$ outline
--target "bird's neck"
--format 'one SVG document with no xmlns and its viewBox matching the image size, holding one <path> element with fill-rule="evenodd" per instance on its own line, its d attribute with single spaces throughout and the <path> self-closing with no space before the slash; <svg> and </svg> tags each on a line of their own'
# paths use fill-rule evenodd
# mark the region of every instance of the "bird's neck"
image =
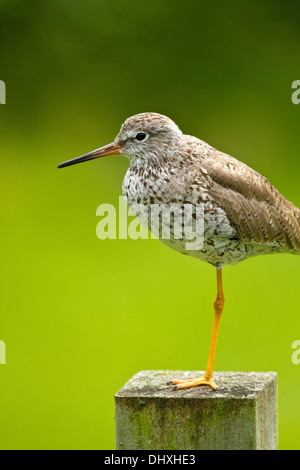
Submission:
<svg viewBox="0 0 300 470">
<path fill-rule="evenodd" d="M 128 156 L 130 161 L 130 168 L 133 169 L 143 170 L 152 169 L 167 169 L 172 167 L 183 157 L 174 150 L 165 152 L 161 150 L 160 152 L 147 152 L 147 154 L 135 156 L 135 155 Z"/>
</svg>

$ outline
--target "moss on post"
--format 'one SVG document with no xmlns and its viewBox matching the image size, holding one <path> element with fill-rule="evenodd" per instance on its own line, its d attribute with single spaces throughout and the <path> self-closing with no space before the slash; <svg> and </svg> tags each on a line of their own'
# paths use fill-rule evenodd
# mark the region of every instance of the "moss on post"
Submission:
<svg viewBox="0 0 300 470">
<path fill-rule="evenodd" d="M 142 371 L 129 380 L 115 396 L 116 442 L 116 449 L 140 450 L 138 449 L 157 450 L 252 449 L 277 449 L 277 377 L 275 373 L 247 373 L 223 372 L 215 373 L 215 379 L 220 388 L 216 392 L 206 386 L 174 391 L 166 383 L 173 379 L 186 379 L 201 376 L 204 372 L 162 371 Z"/>
</svg>

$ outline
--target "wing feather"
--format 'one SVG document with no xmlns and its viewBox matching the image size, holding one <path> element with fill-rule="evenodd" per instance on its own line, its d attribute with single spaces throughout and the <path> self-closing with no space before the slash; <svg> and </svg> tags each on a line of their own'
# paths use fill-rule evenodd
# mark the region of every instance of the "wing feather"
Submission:
<svg viewBox="0 0 300 470">
<path fill-rule="evenodd" d="M 264 177 L 241 162 L 227 155 L 215 150 L 212 154 L 206 157 L 202 163 L 212 182 L 210 193 L 219 206 L 225 211 L 232 225 L 236 230 L 240 238 L 245 242 L 268 243 L 277 244 L 281 247 L 294 251 L 300 251 L 300 210 L 282 196 L 276 188 Z"/>
</svg>

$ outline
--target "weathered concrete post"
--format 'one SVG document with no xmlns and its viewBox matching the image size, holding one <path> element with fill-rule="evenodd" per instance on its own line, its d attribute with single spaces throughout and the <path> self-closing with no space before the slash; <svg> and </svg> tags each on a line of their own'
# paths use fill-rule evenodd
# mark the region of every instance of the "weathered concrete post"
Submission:
<svg viewBox="0 0 300 470">
<path fill-rule="evenodd" d="M 220 388 L 216 392 L 206 386 L 174 391 L 166 383 L 173 379 L 198 378 L 204 372 L 190 371 L 143 371 L 136 374 L 115 396 L 116 446 L 117 450 L 200 450 L 211 449 L 216 450 L 235 449 L 248 450 L 276 449 L 278 440 L 277 417 L 277 376 L 275 372 L 261 373 L 225 372 L 215 372 L 215 379 Z"/>
</svg>

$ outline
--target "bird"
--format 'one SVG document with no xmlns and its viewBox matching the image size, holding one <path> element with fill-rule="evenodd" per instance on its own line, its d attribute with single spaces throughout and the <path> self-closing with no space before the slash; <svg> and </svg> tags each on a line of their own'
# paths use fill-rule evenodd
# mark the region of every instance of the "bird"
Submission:
<svg viewBox="0 0 300 470">
<path fill-rule="evenodd" d="M 168 246 L 184 254 L 189 255 L 211 264 L 216 269 L 217 293 L 214 303 L 214 319 L 207 365 L 204 376 L 187 380 L 174 380 L 168 383 L 175 390 L 205 385 L 216 391 L 218 387 L 214 380 L 214 361 L 219 327 L 225 301 L 223 289 L 222 270 L 225 265 L 235 265 L 250 257 L 264 254 L 287 253 L 300 255 L 300 210 L 283 196 L 266 178 L 242 162 L 231 156 L 218 150 L 196 137 L 184 134 L 173 120 L 164 115 L 152 112 L 145 112 L 129 117 L 122 125 L 120 131 L 112 143 L 81 156 L 60 164 L 57 168 L 61 168 L 110 155 L 125 155 L 129 160 L 129 167 L 123 182 L 122 191 L 129 208 L 142 204 L 149 211 L 153 205 L 175 205 L 171 226 L 169 239 L 160 239 Z M 180 239 L 175 236 L 174 223 L 182 220 L 182 210 L 187 204 L 192 208 L 192 226 L 195 230 L 197 207 L 202 207 L 202 226 L 203 238 L 201 245 L 188 250 L 184 234 Z M 158 230 L 160 236 L 165 223 L 160 220 Z"/>
</svg>

